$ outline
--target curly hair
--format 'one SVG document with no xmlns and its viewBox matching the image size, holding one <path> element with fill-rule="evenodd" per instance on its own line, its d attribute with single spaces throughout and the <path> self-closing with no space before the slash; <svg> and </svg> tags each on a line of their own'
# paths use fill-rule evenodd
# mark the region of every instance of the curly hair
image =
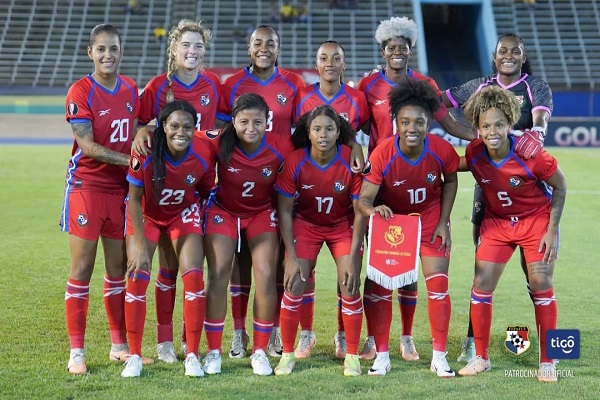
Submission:
<svg viewBox="0 0 600 400">
<path fill-rule="evenodd" d="M 376 30 L 375 37 L 376 41 L 384 48 L 387 43 L 390 39 L 402 37 L 406 39 L 409 43 L 410 48 L 414 47 L 418 37 L 418 31 L 417 26 L 414 21 L 406 17 L 393 17 L 389 19 L 381 21 Z"/>
<path fill-rule="evenodd" d="M 166 134 L 163 125 L 171 114 L 176 111 L 183 111 L 188 113 L 192 116 L 194 127 L 197 123 L 197 114 L 195 109 L 188 101 L 173 101 L 166 104 L 159 113 L 158 120 L 158 125 L 154 132 L 153 153 L 152 159 L 153 175 L 153 190 L 154 202 L 158 204 L 163 190 L 166 177 L 165 160 L 165 152 L 167 151 Z"/>
<path fill-rule="evenodd" d="M 186 19 L 182 19 L 169 33 L 168 39 L 167 58 L 168 56 L 167 69 L 167 73 L 168 87 L 166 101 L 169 102 L 175 100 L 171 88 L 173 75 L 177 72 L 176 49 L 182 38 L 182 35 L 187 32 L 200 33 L 206 47 L 207 47 L 212 37 L 209 29 L 202 25 L 202 22 L 198 22 Z"/>
<path fill-rule="evenodd" d="M 269 112 L 269 107 L 263 98 L 255 93 L 249 92 L 239 96 L 234 102 L 231 113 L 232 122 L 227 125 L 224 129 L 221 136 L 219 153 L 220 161 L 225 164 L 229 164 L 233 155 L 236 145 L 241 141 L 237 135 L 233 122 L 237 114 L 242 111 L 251 109 L 263 112 L 266 120 Z"/>
<path fill-rule="evenodd" d="M 397 115 L 401 108 L 408 106 L 417 106 L 423 108 L 427 113 L 430 120 L 433 119 L 433 115 L 441 106 L 437 91 L 426 81 L 416 79 L 406 76 L 401 79 L 395 87 L 391 90 L 389 95 L 390 101 L 390 107 L 392 119 Z"/>
<path fill-rule="evenodd" d="M 469 121 L 474 128 L 478 128 L 481 115 L 491 109 L 496 108 L 500 110 L 506 117 L 510 126 L 513 127 L 517 122 L 521 115 L 521 108 L 519 102 L 513 93 L 494 85 L 490 85 L 485 87 L 471 96 L 465 105 L 464 114 L 467 121 Z"/>
<path fill-rule="evenodd" d="M 295 149 L 305 148 L 309 148 L 312 144 L 309 137 L 310 131 L 310 127 L 315 118 L 319 116 L 325 116 L 331 118 L 334 122 L 340 133 L 336 142 L 336 144 L 347 144 L 354 136 L 354 131 L 349 122 L 340 116 L 334 108 L 328 105 L 320 105 L 311 111 L 304 114 L 298 119 L 294 133 L 291 139 Z"/>
</svg>

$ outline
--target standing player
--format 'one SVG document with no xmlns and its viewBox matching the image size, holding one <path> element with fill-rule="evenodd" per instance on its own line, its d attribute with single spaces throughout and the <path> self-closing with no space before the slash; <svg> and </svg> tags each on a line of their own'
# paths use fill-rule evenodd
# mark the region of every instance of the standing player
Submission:
<svg viewBox="0 0 600 400">
<path fill-rule="evenodd" d="M 417 39 L 417 26 L 413 21 L 405 17 L 393 17 L 381 22 L 376 31 L 375 38 L 381 47 L 381 54 L 385 62 L 385 68 L 360 80 L 357 88 L 364 92 L 370 108 L 371 118 L 370 125 L 367 131 L 370 136 L 368 150 L 370 154 L 378 144 L 387 138 L 397 134 L 396 125 L 390 112 L 389 92 L 405 77 L 426 81 L 438 94 L 442 93 L 433 79 L 408 68 L 408 63 Z M 418 360 L 419 356 L 414 345 L 412 337 L 412 327 L 417 301 L 417 283 L 398 289 L 398 300 L 402 322 L 401 347 L 402 357 L 408 361 Z M 469 140 L 473 139 L 474 135 L 469 127 L 455 120 L 443 104 L 434 114 L 434 118 L 449 133 L 454 136 Z M 364 295 L 364 304 L 368 336 L 360 357 L 371 359 L 375 357 L 373 334 L 373 327 L 371 323 L 370 307 L 372 303 L 371 294 L 371 288 L 365 282 Z"/>
<path fill-rule="evenodd" d="M 245 93 L 237 98 L 232 109 L 232 122 L 222 133 L 213 130 L 205 132 L 207 142 L 219 156 L 217 161 L 218 183 L 214 191 L 214 197 L 208 202 L 205 217 L 205 243 L 208 269 L 207 302 L 205 328 L 209 350 L 204 362 L 204 371 L 209 374 L 221 373 L 221 353 L 222 337 L 227 304 L 227 288 L 231 277 L 234 255 L 240 250 L 242 237 L 246 238 L 250 252 L 255 281 L 253 332 L 253 353 L 250 361 L 256 375 L 271 375 L 272 371 L 266 352 L 273 327 L 277 305 L 276 276 L 279 240 L 272 202 L 275 179 L 284 159 L 292 150 L 291 135 L 266 134 L 270 109 L 262 97 L 254 93 Z"/>
<path fill-rule="evenodd" d="M 350 167 L 350 148 L 343 145 L 354 137 L 355 129 L 330 106 L 322 105 L 300 118 L 292 139 L 296 149 L 286 160 L 283 170 L 278 177 L 276 189 L 279 193 L 279 219 L 281 235 L 285 246 L 285 290 L 281 306 L 281 327 L 283 343 L 283 355 L 275 371 L 275 375 L 288 375 L 294 370 L 297 351 L 293 351 L 298 325 L 301 320 L 301 307 L 304 302 L 306 280 L 314 271 L 318 254 L 323 244 L 327 244 L 335 260 L 338 274 L 338 289 L 341 293 L 342 317 L 347 330 L 347 352 L 344 365 L 344 376 L 359 376 L 361 372 L 358 350 L 362 320 L 362 303 L 359 290 L 362 255 L 362 237 L 365 220 L 359 212 L 355 213 L 353 207 L 358 197 L 362 180 L 360 174 L 354 174 Z M 350 253 L 354 254 L 355 259 L 350 258 Z"/>
<path fill-rule="evenodd" d="M 112 26 L 105 23 L 92 28 L 87 49 L 88 56 L 94 63 L 94 72 L 79 80 L 70 87 L 66 100 L 66 119 L 70 123 L 75 139 L 66 175 L 65 195 L 60 224 L 62 231 L 69 232 L 71 263 L 65 296 L 66 320 L 71 347 L 68 369 L 71 374 L 85 374 L 87 370 L 84 353 L 84 344 L 89 296 L 89 285 L 95 262 L 99 237 L 101 238 L 105 256 L 104 303 L 108 319 L 112 345 L 109 356 L 111 360 L 122 361 L 129 352 L 126 335 L 124 313 L 125 283 L 124 202 L 127 191 L 126 175 L 132 139 L 136 126 L 139 107 L 137 86 L 132 79 L 118 74 L 117 70 L 123 55 L 120 33 Z"/>
<path fill-rule="evenodd" d="M 198 349 L 204 320 L 205 300 L 202 263 L 204 258 L 199 198 L 197 194 L 197 185 L 201 183 L 203 175 L 212 172 L 214 162 L 203 155 L 206 145 L 199 140 L 193 140 L 197 118 L 196 109 L 186 101 L 174 101 L 166 104 L 159 115 L 157 128 L 154 133 L 154 146 L 152 155 L 146 157 L 133 152 L 127 179 L 130 183 L 129 190 L 127 235 L 128 275 L 125 309 L 127 332 L 131 345 L 131 354 L 121 375 L 125 377 L 139 377 L 142 369 L 141 349 L 146 313 L 146 292 L 149 285 L 152 259 L 161 234 L 167 236 L 175 250 L 176 259 L 181 270 L 184 287 L 184 313 L 188 353 L 184 362 L 186 376 L 202 377 L 204 373 L 198 357 Z"/>
<path fill-rule="evenodd" d="M 455 373 L 448 364 L 445 351 L 447 342 L 451 308 L 448 286 L 449 257 L 451 248 L 450 225 L 450 215 L 458 186 L 457 173 L 459 157 L 452 145 L 443 139 L 427 132 L 431 120 L 436 110 L 440 107 L 439 98 L 436 91 L 428 82 L 404 77 L 392 91 L 389 98 L 390 107 L 396 123 L 398 135 L 387 139 L 375 148 L 364 171 L 364 180 L 357 207 L 364 216 L 369 216 L 377 212 L 384 218 L 388 218 L 395 213 L 407 215 L 413 213 L 420 214 L 422 226 L 420 249 L 421 264 L 428 292 L 428 312 L 431 328 L 433 354 L 430 369 L 440 377 L 453 377 Z M 369 375 L 385 375 L 391 368 L 388 348 L 390 327 L 392 318 L 392 291 L 370 281 L 373 299 L 379 299 L 371 304 L 371 318 L 373 323 L 377 353 L 373 367 L 368 371 Z"/>
<path fill-rule="evenodd" d="M 516 34 L 507 34 L 501 36 L 498 40 L 492 61 L 492 75 L 474 79 L 456 87 L 446 90 L 442 95 L 445 104 L 449 107 L 464 107 L 470 96 L 485 87 L 491 85 L 498 86 L 513 93 L 521 103 L 520 116 L 514 128 L 524 132 L 518 141 L 515 150 L 519 155 L 526 159 L 536 156 L 542 148 L 546 130 L 553 108 L 552 92 L 548 84 L 544 81 L 531 75 L 532 71 L 522 40 Z M 472 217 L 473 229 L 473 239 L 476 246 L 478 242 L 480 228 L 485 212 L 480 186 L 476 183 L 475 188 Z M 469 361 L 475 354 L 472 325 L 470 320 L 467 337 L 463 343 L 463 349 L 457 361 Z M 524 272 L 527 277 L 527 266 L 521 250 L 521 265 Z"/>
<path fill-rule="evenodd" d="M 511 93 L 493 84 L 474 94 L 465 106 L 465 117 L 479 129 L 481 137 L 467 145 L 465 157 L 461 158 L 461 170 L 470 170 L 477 182 L 482 182 L 481 187 L 486 208 L 476 253 L 475 274 L 471 296 L 470 312 L 473 323 L 476 355 L 458 374 L 465 376 L 475 375 L 491 369 L 488 352 L 492 317 L 492 297 L 503 270 L 518 245 L 522 250 L 527 264 L 527 276 L 534 307 L 540 347 L 538 381 L 551 382 L 557 381 L 555 364 L 546 354 L 546 331 L 556 328 L 557 308 L 553 286 L 553 274 L 558 253 L 559 235 L 559 226 L 566 196 L 566 180 L 555 158 L 543 151 L 535 158 L 523 160 L 514 153 L 516 139 L 508 134 L 522 115 L 520 101 Z"/>
<path fill-rule="evenodd" d="M 244 68 L 226 79 L 223 83 L 217 118 L 230 122 L 232 107 L 236 99 L 244 93 L 259 93 L 269 107 L 265 130 L 267 134 L 283 135 L 287 138 L 292 131 L 293 104 L 297 91 L 306 85 L 301 77 L 295 73 L 279 67 L 277 62 L 280 50 L 280 36 L 272 26 L 260 25 L 252 32 L 248 45 L 248 53 L 250 57 L 250 66 Z M 245 327 L 247 311 L 252 279 L 251 264 L 247 243 L 243 240 L 241 251 L 236 257 L 230 285 L 231 301 L 231 308 L 234 324 L 234 330 L 231 350 L 228 355 L 232 358 L 241 358 L 247 355 L 246 349 L 249 339 Z M 277 307 L 274 328 L 269 343 L 268 353 L 272 356 L 281 356 L 281 340 L 279 328 L 279 307 Z M 283 293 L 282 271 L 279 271 L 277 290 L 279 301 Z M 276 209 L 276 197 L 272 208 Z"/>
<path fill-rule="evenodd" d="M 211 37 L 210 31 L 199 22 L 183 19 L 169 32 L 167 71 L 149 81 L 139 98 L 141 106 L 139 124 L 145 126 L 157 117 L 161 109 L 168 103 L 174 100 L 186 100 L 195 108 L 197 116 L 196 130 L 212 129 L 215 123 L 220 91 L 220 81 L 214 73 L 203 69 L 204 56 Z M 165 235 L 161 235 L 158 245 L 159 253 L 159 268 L 155 288 L 157 324 L 157 351 L 159 360 L 171 363 L 178 362 L 173 343 L 173 313 L 175 301 L 178 264 L 171 242 Z M 153 128 L 140 129 L 134 143 L 134 149 L 146 157 L 152 144 L 150 134 Z M 214 173 L 205 175 L 205 186 L 202 190 L 203 198 L 214 183 Z M 185 335 L 185 326 L 182 330 L 182 354 L 187 355 Z M 148 141 L 148 147 L 144 144 Z"/>
<path fill-rule="evenodd" d="M 355 132 L 361 129 L 368 122 L 370 115 L 368 106 L 363 92 L 348 86 L 343 81 L 343 72 L 345 68 L 345 52 L 340 43 L 333 41 L 324 41 L 317 51 L 316 64 L 320 77 L 318 82 L 299 90 L 295 100 L 295 120 L 307 113 L 324 104 L 333 107 L 344 119 L 348 121 Z M 315 270 L 313 269 L 306 282 L 301 309 L 301 333 L 299 343 L 294 353 L 296 358 L 309 358 L 316 342 L 316 338 L 313 331 L 314 307 Z M 338 287 L 338 330 L 334 338 L 334 342 L 336 346 L 336 357 L 345 359 L 346 351 L 346 341 L 342 313 L 342 303 L 341 294 Z"/>
</svg>

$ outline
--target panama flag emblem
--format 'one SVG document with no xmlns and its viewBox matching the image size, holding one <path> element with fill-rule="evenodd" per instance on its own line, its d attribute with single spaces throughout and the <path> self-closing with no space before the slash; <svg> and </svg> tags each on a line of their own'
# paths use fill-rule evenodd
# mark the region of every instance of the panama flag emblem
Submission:
<svg viewBox="0 0 600 400">
<path fill-rule="evenodd" d="M 508 350 L 516 355 L 521 355 L 529 350 L 531 343 L 529 337 L 529 328 L 526 326 L 508 326 L 506 332 L 506 336 L 505 345 Z"/>
</svg>

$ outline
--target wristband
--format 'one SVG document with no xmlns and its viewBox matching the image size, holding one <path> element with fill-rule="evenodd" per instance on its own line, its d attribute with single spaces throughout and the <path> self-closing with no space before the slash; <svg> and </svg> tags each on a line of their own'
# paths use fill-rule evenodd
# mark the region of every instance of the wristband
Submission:
<svg viewBox="0 0 600 400">
<path fill-rule="evenodd" d="M 545 128 L 543 128 L 539 126 L 534 126 L 529 130 L 539 132 L 544 138 L 546 137 L 546 133 L 544 129 Z"/>
</svg>

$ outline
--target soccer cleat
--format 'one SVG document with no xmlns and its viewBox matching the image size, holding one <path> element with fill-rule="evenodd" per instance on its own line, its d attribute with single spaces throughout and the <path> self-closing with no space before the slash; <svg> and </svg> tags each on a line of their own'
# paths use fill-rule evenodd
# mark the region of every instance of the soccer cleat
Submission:
<svg viewBox="0 0 600 400">
<path fill-rule="evenodd" d="M 75 349 L 71 350 L 67 368 L 69 373 L 76 375 L 81 375 L 87 373 L 87 368 L 85 362 L 85 358 L 83 349 Z"/>
<path fill-rule="evenodd" d="M 367 336 L 362 350 L 359 356 L 361 360 L 371 360 L 375 359 L 376 355 L 376 350 L 375 341 L 373 336 Z"/>
<path fill-rule="evenodd" d="M 347 348 L 345 333 L 344 331 L 339 331 L 335 334 L 334 338 L 335 352 L 335 356 L 339 359 L 345 359 Z"/>
<path fill-rule="evenodd" d="M 373 366 L 368 370 L 368 375 L 375 376 L 385 376 L 391 369 L 391 365 L 389 356 L 389 352 L 383 352 L 379 353 L 376 353 L 376 357 Z"/>
<path fill-rule="evenodd" d="M 270 337 L 268 345 L 268 352 L 271 357 L 282 357 L 283 349 L 280 328 L 278 327 L 273 327 Z"/>
<path fill-rule="evenodd" d="M 273 370 L 265 353 L 263 349 L 257 349 L 254 353 L 250 358 L 254 374 L 263 376 L 267 376 L 273 374 Z"/>
<path fill-rule="evenodd" d="M 234 330 L 232 341 L 232 346 L 228 356 L 231 358 L 243 358 L 247 356 L 247 351 L 246 349 L 248 345 L 249 341 L 249 337 L 245 330 L 241 329 Z"/>
<path fill-rule="evenodd" d="M 141 373 L 142 369 L 142 359 L 139 355 L 133 354 L 135 355 L 130 355 L 125 363 L 125 367 L 120 376 L 126 378 L 133 377 L 139 377 Z"/>
<path fill-rule="evenodd" d="M 186 358 L 184 362 L 185 372 L 185 376 L 196 377 L 204 377 L 204 371 L 200 362 L 197 357 L 194 353 L 189 353 Z"/>
<path fill-rule="evenodd" d="M 419 355 L 416 350 L 412 336 L 408 335 L 402 335 L 401 338 L 401 354 L 403 359 L 407 361 L 415 361 L 420 359 Z"/>
<path fill-rule="evenodd" d="M 157 349 L 158 359 L 164 362 L 169 363 L 174 363 L 178 362 L 178 360 L 173 343 L 172 341 L 168 341 L 157 344 Z"/>
<path fill-rule="evenodd" d="M 290 375 L 295 367 L 295 357 L 294 353 L 283 353 L 278 365 L 275 367 L 274 371 L 275 375 L 279 376 Z"/>
<path fill-rule="evenodd" d="M 316 337 L 313 331 L 303 330 L 301 332 L 299 342 L 297 347 L 294 352 L 295 358 L 302 359 L 310 358 L 313 349 L 314 349 L 316 342 Z"/>
<path fill-rule="evenodd" d="M 491 364 L 489 360 L 484 360 L 481 356 L 477 356 L 470 360 L 467 365 L 458 371 L 458 374 L 462 376 L 474 376 L 480 373 L 486 372 L 491 369 Z"/>
<path fill-rule="evenodd" d="M 220 352 L 217 350 L 210 350 L 206 356 L 203 361 L 205 366 L 203 368 L 205 373 L 209 375 L 220 374 L 222 365 L 222 360 Z"/>
<path fill-rule="evenodd" d="M 556 367 L 554 362 L 543 362 L 540 363 L 537 377 L 539 382 L 557 382 L 557 378 Z"/>
<path fill-rule="evenodd" d="M 475 349 L 474 338 L 472 337 L 466 337 L 463 342 L 462 346 L 461 353 L 457 359 L 458 362 L 468 362 L 476 356 Z"/>
<path fill-rule="evenodd" d="M 362 373 L 359 356 L 352 354 L 347 354 L 344 361 L 344 376 L 354 377 L 356 376 L 360 376 Z"/>
<path fill-rule="evenodd" d="M 114 344 L 111 346 L 111 350 L 109 354 L 109 359 L 112 361 L 122 362 L 126 362 L 131 356 L 128 344 Z M 144 357 L 142 357 L 142 363 L 145 365 L 153 364 L 155 359 Z"/>
<path fill-rule="evenodd" d="M 180 350 L 182 355 L 184 356 L 188 354 L 187 351 L 187 343 L 185 342 L 181 342 L 181 345 Z"/>
<path fill-rule="evenodd" d="M 438 377 L 447 378 L 454 377 L 455 373 L 449 365 L 446 358 L 447 353 L 444 353 L 444 355 L 440 357 L 433 356 L 430 367 L 431 371 L 436 373 Z"/>
</svg>

